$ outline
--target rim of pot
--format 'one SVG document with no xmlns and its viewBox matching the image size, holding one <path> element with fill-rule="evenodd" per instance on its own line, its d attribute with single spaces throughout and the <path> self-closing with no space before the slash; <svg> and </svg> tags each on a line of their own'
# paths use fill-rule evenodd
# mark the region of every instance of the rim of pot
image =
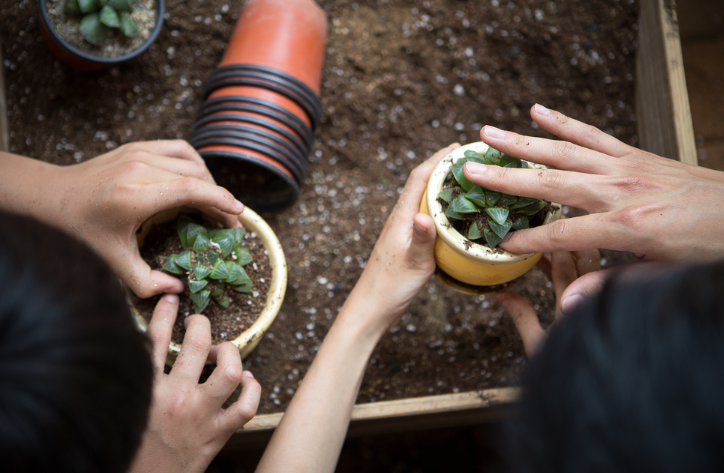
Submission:
<svg viewBox="0 0 724 473">
<path fill-rule="evenodd" d="M 537 253 L 520 254 L 508 252 L 499 247 L 496 251 L 482 244 L 472 243 L 452 226 L 442 210 L 442 206 L 438 201 L 437 197 L 447 176 L 451 171 L 452 164 L 464 155 L 465 150 L 471 150 L 484 154 L 489 146 L 483 142 L 475 142 L 460 147 L 454 150 L 441 161 L 433 171 L 427 185 L 426 202 L 436 227 L 437 235 L 447 244 L 457 252 L 471 259 L 489 264 L 508 264 L 520 262 L 530 258 Z M 543 226 L 560 218 L 561 210 L 561 204 L 551 203 L 552 208 L 546 216 Z M 526 161 L 530 168 L 541 169 L 547 169 L 546 166 Z"/>
<path fill-rule="evenodd" d="M 156 7 L 156 23 L 148 39 L 136 49 L 124 55 L 112 58 L 96 56 L 82 51 L 69 43 L 60 36 L 50 23 L 46 6 L 45 0 L 39 0 L 40 12 L 41 20 L 52 37 L 56 41 L 64 48 L 73 54 L 87 61 L 108 65 L 112 65 L 124 62 L 134 58 L 140 55 L 148 49 L 155 41 L 159 35 L 164 22 L 165 6 L 165 0 L 154 0 Z"/>
<path fill-rule="evenodd" d="M 262 127 L 276 133 L 285 138 L 290 142 L 295 143 L 295 131 L 284 128 L 283 123 L 277 122 L 251 114 L 243 112 L 236 112 L 232 110 L 224 112 L 216 113 L 197 118 L 192 129 L 192 135 L 209 124 L 227 124 L 218 122 L 231 122 L 251 124 Z M 310 144 L 307 148 L 311 148 Z"/>
<path fill-rule="evenodd" d="M 215 91 L 211 94 L 204 101 L 226 97 L 243 97 L 267 101 L 281 107 L 297 117 L 310 131 L 314 129 L 312 122 L 308 114 L 293 100 L 283 95 L 269 89 L 252 86 L 230 86 L 223 87 Z"/>
</svg>

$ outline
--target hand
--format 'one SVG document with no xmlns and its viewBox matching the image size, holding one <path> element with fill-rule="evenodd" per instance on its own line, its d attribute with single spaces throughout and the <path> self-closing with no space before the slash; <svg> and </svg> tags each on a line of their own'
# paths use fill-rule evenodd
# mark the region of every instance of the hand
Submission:
<svg viewBox="0 0 724 473">
<path fill-rule="evenodd" d="M 382 319 L 374 321 L 377 327 L 382 333 L 399 321 L 411 301 L 435 271 L 434 246 L 437 235 L 432 217 L 419 212 L 420 203 L 431 174 L 438 163 L 460 145 L 455 143 L 439 151 L 411 172 L 404 190 L 389 217 L 374 247 L 366 266 L 347 303 L 355 304 L 362 300 L 369 304 L 372 300 L 376 305 L 375 310 L 369 310 L 368 314 L 375 314 Z"/>
<path fill-rule="evenodd" d="M 178 311 L 178 295 L 168 293 L 159 301 L 149 325 L 148 332 L 153 344 L 152 352 L 155 376 L 149 423 L 130 471 L 134 473 L 145 472 L 161 473 L 170 472 L 203 472 L 233 433 L 245 425 L 256 413 L 262 388 L 249 371 L 243 371 L 238 349 L 230 342 L 220 343 L 216 357 L 217 366 L 205 384 L 197 384 L 211 347 L 210 325 L 208 319 L 201 315 L 194 315 L 186 319 L 186 332 L 181 350 L 169 375 L 164 374 L 164 367 L 174 322 Z M 223 404 L 241 382 L 242 391 L 238 400 L 226 409 L 222 409 Z"/>
<path fill-rule="evenodd" d="M 120 278 L 140 297 L 144 298 L 165 292 L 179 293 L 183 291 L 183 283 L 170 275 L 152 270 L 141 258 L 137 245 L 135 233 L 144 221 L 160 211 L 175 207 L 188 206 L 196 208 L 228 227 L 239 226 L 236 216 L 243 211 L 243 206 L 226 189 L 216 186 L 203 160 L 185 140 L 132 143 L 77 165 L 54 168 L 53 176 L 36 187 L 46 195 L 41 199 L 40 218 L 65 230 L 86 242 L 105 259 Z"/>
<path fill-rule="evenodd" d="M 466 163 L 465 174 L 470 181 L 490 189 L 516 195 L 540 198 L 584 209 L 589 215 L 556 222 L 549 225 L 511 233 L 499 246 L 511 252 L 525 253 L 602 248 L 632 252 L 642 259 L 666 261 L 701 261 L 724 257 L 724 173 L 685 164 L 648 153 L 627 145 L 599 130 L 536 104 L 531 111 L 532 118 L 544 129 L 568 141 L 555 141 L 524 136 L 487 126 L 481 132 L 481 138 L 492 147 L 513 156 L 556 168 L 550 170 L 512 169 Z"/>
<path fill-rule="evenodd" d="M 598 250 L 588 250 L 579 252 L 558 251 L 552 253 L 550 261 L 544 257 L 539 261 L 538 266 L 548 277 L 552 281 L 556 295 L 555 322 L 559 320 L 564 312 L 570 312 L 572 308 L 580 302 L 580 296 L 567 299 L 566 290 L 575 280 L 582 279 L 589 275 L 602 273 L 600 269 L 600 256 Z M 515 294 L 504 290 L 495 296 L 496 300 L 512 318 L 523 342 L 526 353 L 529 358 L 534 354 L 545 338 L 546 332 L 542 328 L 536 312 L 526 300 Z"/>
</svg>

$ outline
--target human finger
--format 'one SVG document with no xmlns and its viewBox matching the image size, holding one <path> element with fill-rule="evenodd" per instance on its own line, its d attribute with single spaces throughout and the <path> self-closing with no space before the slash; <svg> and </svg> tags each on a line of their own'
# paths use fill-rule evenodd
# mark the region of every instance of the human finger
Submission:
<svg viewBox="0 0 724 473">
<path fill-rule="evenodd" d="M 472 182 L 492 190 L 512 195 L 542 199 L 584 209 L 590 213 L 607 209 L 612 201 L 608 197 L 610 185 L 615 183 L 606 181 L 620 178 L 610 178 L 597 175 L 551 169 L 524 169 L 508 168 L 471 162 L 467 162 L 464 166 L 465 177 Z"/>
<path fill-rule="evenodd" d="M 210 324 L 208 319 L 202 315 L 193 315 L 185 319 L 186 330 L 183 341 L 182 346 L 169 376 L 187 379 L 197 384 L 202 370 L 207 360 L 211 344 Z"/>
<path fill-rule="evenodd" d="M 190 160 L 156 154 L 145 151 L 139 151 L 134 154 L 134 158 L 156 168 L 179 175 L 183 177 L 192 177 L 203 180 L 211 184 L 215 184 L 214 180 L 204 163 Z"/>
<path fill-rule="evenodd" d="M 557 320 L 562 313 L 561 309 L 562 295 L 565 290 L 571 283 L 577 279 L 576 267 L 570 252 L 566 251 L 556 251 L 551 254 L 552 280 L 556 297 L 556 305 L 555 316 Z"/>
<path fill-rule="evenodd" d="M 241 384 L 241 393 L 238 400 L 228 408 L 224 410 L 221 416 L 220 421 L 224 429 L 229 432 L 234 432 L 240 429 L 255 416 L 258 408 L 261 392 L 261 386 L 254 378 L 251 372 L 245 370 L 242 375 Z"/>
<path fill-rule="evenodd" d="M 573 258 L 576 266 L 576 270 L 579 277 L 594 271 L 598 271 L 601 269 L 600 262 L 600 253 L 598 249 L 588 249 L 590 250 L 576 251 L 572 252 Z"/>
<path fill-rule="evenodd" d="M 563 293 L 560 298 L 561 302 L 561 309 L 564 314 L 570 314 L 584 299 L 592 297 L 600 292 L 606 280 L 612 273 L 614 268 L 610 269 L 602 270 L 588 273 L 574 281 Z"/>
<path fill-rule="evenodd" d="M 150 216 L 162 210 L 181 206 L 202 207 L 213 207 L 222 212 L 237 215 L 243 211 L 244 207 L 229 191 L 219 186 L 191 177 L 180 178 L 176 175 L 158 169 L 156 173 L 168 179 L 159 179 L 155 182 L 147 184 L 136 193 L 140 213 Z"/>
<path fill-rule="evenodd" d="M 220 408 L 236 388 L 241 381 L 243 371 L 241 359 L 238 348 L 230 342 L 225 342 L 217 346 L 216 355 L 216 367 L 208 379 L 203 385 L 205 390 L 216 400 L 218 404 L 215 408 Z"/>
<path fill-rule="evenodd" d="M 173 329 L 173 325 L 177 316 L 179 301 L 178 295 L 174 294 L 165 294 L 159 301 L 156 306 L 148 326 L 147 333 L 152 343 L 152 360 L 155 372 L 157 376 L 163 373 L 168 351 L 168 347 L 171 340 Z"/>
<path fill-rule="evenodd" d="M 199 163 L 204 163 L 203 159 L 193 147 L 186 140 L 156 140 L 154 141 L 149 141 L 137 142 L 126 145 L 128 151 L 135 151 L 140 150 L 149 152 L 158 155 L 182 159 Z"/>
<path fill-rule="evenodd" d="M 423 213 L 419 213 L 414 216 L 412 226 L 413 226 L 410 246 L 407 251 L 406 258 L 409 267 L 421 269 L 433 264 L 434 258 L 434 248 L 436 237 L 436 232 L 434 223 L 431 217 Z"/>
<path fill-rule="evenodd" d="M 511 317 L 522 339 L 526 353 L 529 358 L 532 356 L 543 339 L 545 333 L 541 326 L 537 315 L 534 310 L 526 300 L 517 295 L 507 291 L 499 292 L 495 297 L 496 301 L 500 304 Z"/>
<path fill-rule="evenodd" d="M 545 274 L 549 281 L 552 281 L 552 272 L 551 261 L 544 254 L 539 260 L 536 265 L 541 271 Z"/>
<path fill-rule="evenodd" d="M 570 142 L 607 155 L 619 158 L 630 153 L 636 149 L 625 144 L 597 128 L 568 117 L 561 113 L 547 108 L 539 104 L 535 104 L 531 109 L 531 116 L 535 122 L 548 132 Z"/>
<path fill-rule="evenodd" d="M 117 271 L 118 275 L 129 288 L 139 297 L 143 299 L 162 293 L 172 293 L 177 294 L 183 292 L 184 286 L 182 282 L 177 278 L 163 272 L 151 269 L 149 265 L 142 259 L 135 243 L 129 250 L 105 255 L 111 266 Z"/>
<path fill-rule="evenodd" d="M 527 136 L 503 130 L 490 126 L 485 126 L 481 131 L 480 137 L 485 143 L 498 150 L 512 156 L 532 162 L 545 165 L 564 170 L 598 174 L 605 174 L 610 167 L 608 160 L 613 159 L 606 155 L 574 144 L 568 141 L 552 140 Z"/>
<path fill-rule="evenodd" d="M 223 212 L 218 209 L 214 207 L 204 206 L 191 206 L 196 208 L 212 220 L 220 223 L 225 228 L 236 228 L 242 226 L 238 218 L 238 215 L 230 214 Z"/>
</svg>

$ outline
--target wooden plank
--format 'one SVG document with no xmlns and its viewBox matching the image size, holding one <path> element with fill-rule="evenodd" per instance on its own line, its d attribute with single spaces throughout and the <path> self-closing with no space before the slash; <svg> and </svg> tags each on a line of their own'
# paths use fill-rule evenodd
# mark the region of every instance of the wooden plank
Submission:
<svg viewBox="0 0 724 473">
<path fill-rule="evenodd" d="M 5 93 L 4 76 L 4 68 L 2 56 L 2 46 L 0 43 L 0 151 L 9 151 L 10 149 L 7 116 L 7 105 Z"/>
<path fill-rule="evenodd" d="M 638 119 L 638 132 L 641 148 L 659 155 L 696 165 L 697 159 L 691 114 L 683 67 L 683 60 L 674 0 L 643 0 L 640 4 L 639 27 L 639 36 L 636 69 L 636 103 Z"/>
</svg>

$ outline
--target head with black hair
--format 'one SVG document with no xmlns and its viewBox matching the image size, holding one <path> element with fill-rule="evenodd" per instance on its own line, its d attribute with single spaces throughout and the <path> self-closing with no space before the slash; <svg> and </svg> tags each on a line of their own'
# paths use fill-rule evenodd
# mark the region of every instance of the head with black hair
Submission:
<svg viewBox="0 0 724 473">
<path fill-rule="evenodd" d="M 665 270 L 645 275 L 620 274 L 607 283 L 599 296 L 584 303 L 552 329 L 548 338 L 530 364 L 516 421 L 510 425 L 513 471 L 570 473 L 577 472 L 724 472 L 724 271 L 724 261 L 712 264 Z"/>
<path fill-rule="evenodd" d="M 136 329 L 117 278 L 100 258 L 83 244 L 62 232 L 25 217 L 0 212 L 0 461 L 4 472 L 122 472 L 127 470 L 139 445 L 147 420 L 151 397 L 153 373 L 147 337 Z"/>
</svg>

